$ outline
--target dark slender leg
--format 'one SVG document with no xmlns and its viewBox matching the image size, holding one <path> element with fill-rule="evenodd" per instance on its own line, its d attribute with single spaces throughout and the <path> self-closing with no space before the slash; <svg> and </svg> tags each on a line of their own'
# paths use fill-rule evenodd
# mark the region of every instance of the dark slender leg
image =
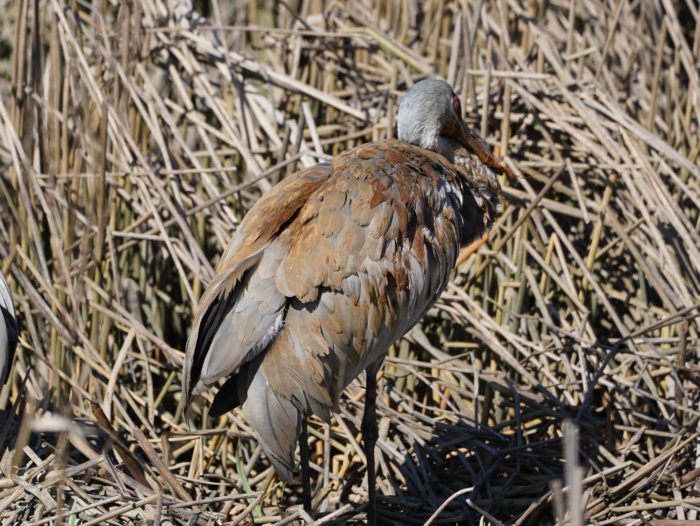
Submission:
<svg viewBox="0 0 700 526">
<path fill-rule="evenodd" d="M 365 405 L 362 423 L 362 431 L 364 447 L 367 463 L 368 489 L 368 510 L 367 514 L 369 526 L 376 526 L 377 522 L 376 503 L 376 474 L 374 458 L 374 450 L 378 434 L 376 418 L 376 387 L 377 383 L 376 376 L 381 365 L 381 361 L 367 367 L 366 372 L 366 392 Z"/>
<path fill-rule="evenodd" d="M 302 494 L 304 510 L 310 515 L 312 512 L 311 488 L 310 483 L 310 459 L 308 439 L 307 420 L 305 415 L 302 420 L 300 442 L 300 456 L 302 484 Z"/>
</svg>

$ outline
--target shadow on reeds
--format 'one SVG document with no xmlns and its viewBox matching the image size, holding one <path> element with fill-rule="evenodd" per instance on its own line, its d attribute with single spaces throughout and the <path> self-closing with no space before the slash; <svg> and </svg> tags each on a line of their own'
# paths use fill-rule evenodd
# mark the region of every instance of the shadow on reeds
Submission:
<svg viewBox="0 0 700 526">
<path fill-rule="evenodd" d="M 547 402 L 526 404 L 514 388 L 510 397 L 502 392 L 501 406 L 520 407 L 514 419 L 492 426 L 481 425 L 466 417 L 455 423 L 437 422 L 427 440 L 414 440 L 401 461 L 391 454 L 382 456 L 389 467 L 384 473 L 385 483 L 391 485 L 393 496 L 381 495 L 379 510 L 382 524 L 425 524 L 432 516 L 433 524 L 500 524 L 539 525 L 556 523 L 552 499 L 552 485 L 565 480 L 565 459 L 561 437 L 565 420 L 574 421 L 580 431 L 579 462 L 588 471 L 597 469 L 594 459 L 600 443 L 605 437 L 605 414 L 594 411 L 598 404 L 580 407 L 558 407 Z M 349 484 L 359 484 L 364 472 L 345 482 Z M 354 520 L 338 524 L 355 524 Z"/>
</svg>

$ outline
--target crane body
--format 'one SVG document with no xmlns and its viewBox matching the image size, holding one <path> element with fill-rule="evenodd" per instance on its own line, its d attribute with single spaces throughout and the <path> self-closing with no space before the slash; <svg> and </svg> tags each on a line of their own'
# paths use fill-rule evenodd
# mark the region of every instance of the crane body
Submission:
<svg viewBox="0 0 700 526">
<path fill-rule="evenodd" d="M 390 345 L 417 323 L 446 287 L 460 249 L 480 237 L 500 212 L 501 192 L 495 173 L 509 170 L 492 158 L 482 140 L 461 121 L 459 100 L 446 82 L 424 80 L 407 93 L 398 113 L 399 139 L 364 144 L 335 156 L 332 161 L 301 170 L 276 185 L 253 206 L 242 221 L 222 257 L 215 276 L 202 297 L 186 352 L 183 392 L 186 405 L 197 387 L 220 385 L 210 409 L 210 416 L 221 415 L 239 405 L 280 477 L 291 482 L 295 464 L 295 448 L 308 416 L 313 413 L 328 422 L 336 409 L 343 389 L 363 371 L 367 371 L 367 395 L 363 431 L 367 454 L 370 491 L 370 524 L 375 522 L 373 449 L 376 433 L 374 410 L 377 372 Z"/>
</svg>

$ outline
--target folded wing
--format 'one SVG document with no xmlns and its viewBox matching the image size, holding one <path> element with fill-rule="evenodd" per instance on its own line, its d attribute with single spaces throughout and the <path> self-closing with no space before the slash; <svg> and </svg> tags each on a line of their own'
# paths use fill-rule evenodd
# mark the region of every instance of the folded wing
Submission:
<svg viewBox="0 0 700 526">
<path fill-rule="evenodd" d="M 187 346 L 184 369 L 183 390 L 185 404 L 189 405 L 191 395 L 198 383 L 209 385 L 232 373 L 244 364 L 253 360 L 274 337 L 280 328 L 285 298 L 270 285 L 276 263 L 283 248 L 276 242 L 278 235 L 298 214 L 310 195 L 329 178 L 330 170 L 329 165 L 317 165 L 286 179 L 258 201 L 241 223 L 219 264 L 216 276 L 203 295 Z"/>
</svg>

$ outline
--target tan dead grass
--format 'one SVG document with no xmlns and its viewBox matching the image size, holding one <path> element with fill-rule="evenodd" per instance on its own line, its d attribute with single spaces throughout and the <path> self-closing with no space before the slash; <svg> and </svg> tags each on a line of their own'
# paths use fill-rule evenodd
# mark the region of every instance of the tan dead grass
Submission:
<svg viewBox="0 0 700 526">
<path fill-rule="evenodd" d="M 485 244 L 456 271 L 453 284 L 421 324 L 391 350 L 381 384 L 378 472 L 384 522 L 399 524 L 565 524 L 650 524 L 697 524 L 700 501 L 698 319 L 700 300 L 700 83 L 700 14 L 697 2 L 567 0 L 546 2 L 429 0 L 266 2 L 160 2 L 3 1 L 1 36 L 13 34 L 0 103 L 0 260 L 14 290 L 23 338 L 11 379 L 0 479 L 0 516 L 3 524 L 286 524 L 312 521 L 294 507 L 298 489 L 282 487 L 238 414 L 212 423 L 202 402 L 188 427 L 180 403 L 180 367 L 193 308 L 236 224 L 262 191 L 290 172 L 360 143 L 391 136 L 397 102 L 407 86 L 425 74 L 445 77 L 460 92 L 470 121 L 523 178 L 506 189 L 509 205 Z M 329 514 L 316 524 L 347 520 L 366 496 L 359 430 L 363 391 L 359 385 L 350 388 L 331 428 L 315 422 L 311 432 L 318 509 Z"/>
</svg>

